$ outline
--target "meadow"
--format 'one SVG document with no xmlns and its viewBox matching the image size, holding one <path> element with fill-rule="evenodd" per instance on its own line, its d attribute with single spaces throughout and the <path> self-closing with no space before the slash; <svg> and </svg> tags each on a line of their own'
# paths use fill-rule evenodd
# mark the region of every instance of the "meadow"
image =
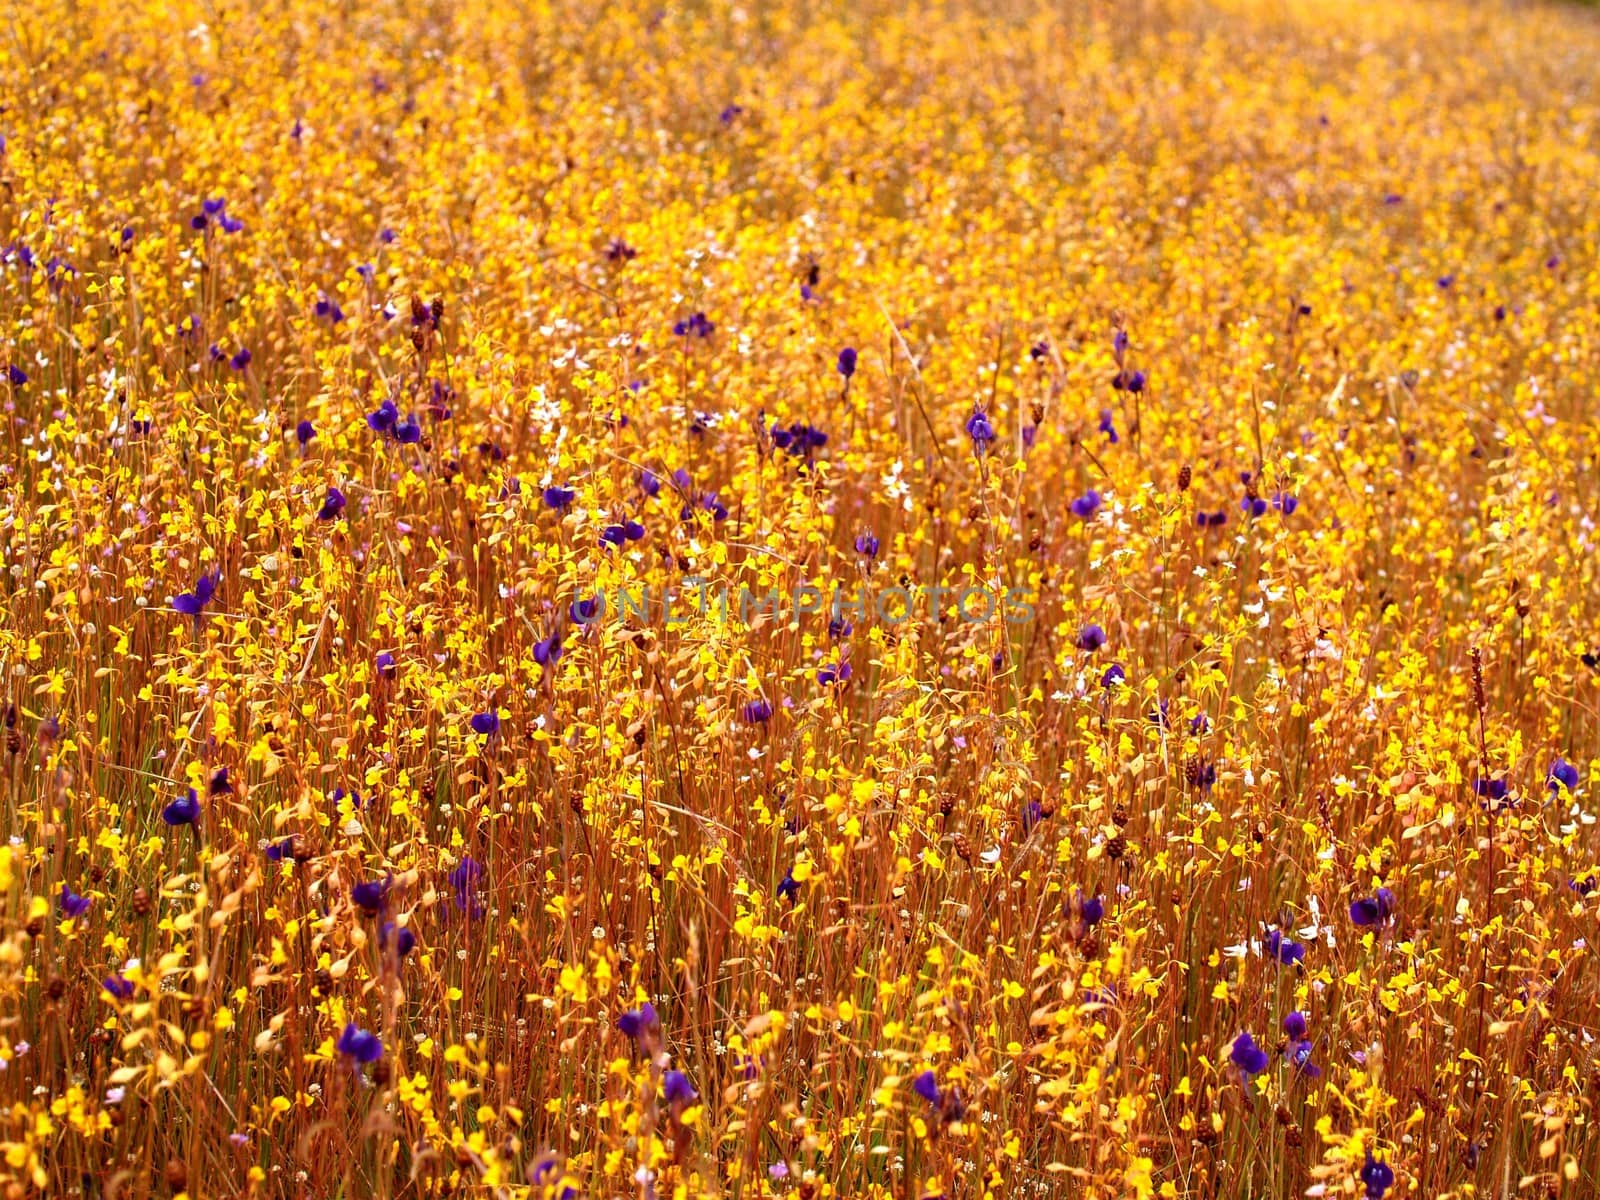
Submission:
<svg viewBox="0 0 1600 1200">
<path fill-rule="evenodd" d="M 1600 762 L 1600 203 L 1600 20 L 1583 8 L 1413 0 L 443 1 L 42 0 L 7 10 L 0 51 L 0 1196 L 854 1200 L 1592 1197 L 1600 1186 L 1597 910 Z"/>
</svg>

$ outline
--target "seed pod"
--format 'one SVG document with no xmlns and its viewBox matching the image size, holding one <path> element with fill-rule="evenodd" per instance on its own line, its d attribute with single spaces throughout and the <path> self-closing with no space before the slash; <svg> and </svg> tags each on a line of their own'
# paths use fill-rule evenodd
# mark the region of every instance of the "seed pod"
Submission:
<svg viewBox="0 0 1600 1200">
<path fill-rule="evenodd" d="M 174 1193 L 188 1190 L 188 1174 L 186 1164 L 180 1159 L 174 1158 L 168 1160 L 165 1169 L 165 1178 L 168 1186 Z"/>
<path fill-rule="evenodd" d="M 1180 467 L 1177 478 L 1177 485 L 1180 492 L 1186 492 L 1189 488 L 1192 481 L 1192 467 L 1187 461 Z"/>
<path fill-rule="evenodd" d="M 954 850 L 958 857 L 970 864 L 972 857 L 972 847 L 968 838 L 962 834 L 956 834 L 953 840 Z"/>
</svg>

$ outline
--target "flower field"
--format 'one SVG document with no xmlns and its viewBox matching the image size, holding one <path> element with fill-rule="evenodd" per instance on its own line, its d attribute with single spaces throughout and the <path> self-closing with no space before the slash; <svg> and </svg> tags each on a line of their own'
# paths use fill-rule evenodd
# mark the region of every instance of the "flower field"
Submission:
<svg viewBox="0 0 1600 1200">
<path fill-rule="evenodd" d="M 1583 9 L 1411 0 L 1028 0 L 761 4 L 708 0 L 333 0 L 47 0 L 9 12 L 0 56 L 0 1196 L 862 1200 L 1592 1197 L 1600 1186 L 1600 826 L 1600 81 L 1600 19 Z"/>
</svg>

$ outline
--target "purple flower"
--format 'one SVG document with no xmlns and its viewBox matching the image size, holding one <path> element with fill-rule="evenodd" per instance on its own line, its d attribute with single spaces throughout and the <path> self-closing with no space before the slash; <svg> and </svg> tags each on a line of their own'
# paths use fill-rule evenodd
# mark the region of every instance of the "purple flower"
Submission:
<svg viewBox="0 0 1600 1200">
<path fill-rule="evenodd" d="M 1102 409 L 1100 413 L 1098 429 L 1101 433 L 1105 434 L 1110 444 L 1118 444 L 1120 439 L 1114 424 L 1113 413 L 1108 409 Z"/>
<path fill-rule="evenodd" d="M 113 998 L 118 1001 L 127 1001 L 133 996 L 135 988 L 133 983 L 119 973 L 114 973 L 102 979 L 102 988 Z"/>
<path fill-rule="evenodd" d="M 303 448 L 316 437 L 315 427 L 309 419 L 301 419 L 296 428 L 296 438 L 299 446 Z"/>
<path fill-rule="evenodd" d="M 653 497 L 659 494 L 661 486 L 661 482 L 658 476 L 652 471 L 645 469 L 640 471 L 638 478 L 638 484 L 641 490 L 648 496 Z"/>
<path fill-rule="evenodd" d="M 1100 508 L 1102 501 L 1102 496 L 1098 491 L 1090 489 L 1081 496 L 1073 500 L 1070 506 L 1070 510 L 1073 514 L 1081 519 L 1086 520 L 1093 518 Z"/>
<path fill-rule="evenodd" d="M 858 535 L 854 544 L 857 553 L 870 559 L 876 558 L 879 552 L 880 546 L 878 538 L 868 530 Z"/>
<path fill-rule="evenodd" d="M 580 625 L 587 625 L 594 622 L 601 614 L 603 597 L 598 595 L 591 598 L 574 600 L 569 607 L 569 615 L 574 623 Z"/>
<path fill-rule="evenodd" d="M 19 367 L 14 364 L 7 366 L 7 377 L 10 383 L 16 387 L 20 387 L 26 384 L 29 379 L 28 375 Z"/>
<path fill-rule="evenodd" d="M 914 1091 L 931 1105 L 938 1105 L 940 1100 L 940 1092 L 935 1071 L 929 1070 L 918 1075 L 914 1080 L 912 1086 Z"/>
<path fill-rule="evenodd" d="M 231 783 L 229 776 L 229 767 L 225 765 L 217 769 L 212 775 L 208 785 L 208 792 L 209 796 L 232 795 L 235 790 Z"/>
<path fill-rule="evenodd" d="M 453 891 L 455 905 L 458 910 L 465 911 L 475 917 L 481 915 L 482 909 L 475 896 L 476 884 L 482 874 L 483 866 L 470 856 L 464 856 L 448 874 L 447 880 Z"/>
<path fill-rule="evenodd" d="M 1113 663 L 1104 673 L 1101 681 L 1104 688 L 1109 689 L 1118 684 L 1126 683 L 1126 672 L 1121 664 Z"/>
<path fill-rule="evenodd" d="M 1146 386 L 1147 378 L 1144 372 L 1139 370 L 1128 371 L 1122 370 L 1117 373 L 1112 382 L 1113 390 L 1126 391 L 1135 394 L 1142 393 Z"/>
<path fill-rule="evenodd" d="M 500 719 L 498 713 L 492 710 L 473 715 L 469 723 L 473 732 L 486 737 L 491 737 L 498 733 L 500 728 Z"/>
<path fill-rule="evenodd" d="M 414 415 L 409 415 L 402 420 L 397 421 L 393 431 L 395 439 L 401 444 L 415 444 L 420 443 L 422 435 L 421 427 Z"/>
<path fill-rule="evenodd" d="M 1386 1163 L 1373 1157 L 1372 1152 L 1368 1149 L 1364 1166 L 1359 1173 L 1359 1177 L 1365 1188 L 1367 1200 L 1382 1200 L 1386 1192 L 1394 1183 L 1394 1173 L 1392 1167 Z"/>
<path fill-rule="evenodd" d="M 791 906 L 796 904 L 801 887 L 800 883 L 794 879 L 792 868 L 779 883 L 776 889 L 776 893 L 779 897 L 787 900 Z"/>
<path fill-rule="evenodd" d="M 382 923 L 379 932 L 380 944 L 386 946 L 393 937 L 397 957 L 403 959 L 416 947 L 416 936 L 409 927 L 399 926 L 392 921 Z"/>
<path fill-rule="evenodd" d="M 730 126 L 744 111 L 743 107 L 737 104 L 729 104 L 723 109 L 719 115 L 719 120 L 726 126 Z"/>
<path fill-rule="evenodd" d="M 1552 763 L 1548 775 L 1548 785 L 1551 791 L 1555 791 L 1562 787 L 1571 792 L 1577 789 L 1580 779 L 1580 774 L 1577 766 L 1558 756 Z"/>
<path fill-rule="evenodd" d="M 684 1072 L 677 1070 L 671 1070 L 666 1072 L 663 1078 L 663 1096 L 669 1106 L 676 1107 L 687 1106 L 697 1100 L 699 1095 Z"/>
<path fill-rule="evenodd" d="M 614 263 L 626 263 L 636 257 L 637 251 L 620 237 L 615 237 L 610 242 L 605 251 L 605 258 Z"/>
<path fill-rule="evenodd" d="M 746 725 L 758 725 L 766 723 L 771 717 L 773 713 L 773 705 L 764 698 L 758 698 L 743 705 L 741 712 L 741 718 Z"/>
<path fill-rule="evenodd" d="M 1311 1040 L 1303 1039 L 1291 1040 L 1285 1050 L 1285 1057 L 1301 1076 L 1308 1078 L 1318 1078 L 1322 1073 L 1320 1067 L 1310 1061 L 1314 1046 Z"/>
<path fill-rule="evenodd" d="M 399 416 L 397 407 L 392 399 L 384 399 L 377 409 L 367 415 L 366 420 L 369 428 L 378 433 L 387 435 L 393 432 Z"/>
<path fill-rule="evenodd" d="M 986 414 L 980 409 L 975 408 L 965 425 L 966 432 L 973 444 L 974 452 L 980 456 L 986 453 L 988 445 L 996 440 L 996 434 Z"/>
<path fill-rule="evenodd" d="M 358 1064 L 371 1064 L 383 1056 L 383 1047 L 379 1035 L 360 1029 L 353 1021 L 348 1023 L 337 1042 L 337 1049 L 339 1053 L 351 1059 Z"/>
<path fill-rule="evenodd" d="M 229 360 L 231 368 L 242 373 L 248 366 L 253 358 L 248 348 L 241 347 Z"/>
<path fill-rule="evenodd" d="M 1291 1039 L 1296 1040 L 1304 1038 L 1307 1032 L 1308 1024 L 1305 1015 L 1298 1011 L 1292 1011 L 1283 1018 L 1282 1025 L 1283 1030 Z"/>
<path fill-rule="evenodd" d="M 715 329 L 715 325 L 710 321 L 703 312 L 695 312 L 690 317 L 675 323 L 672 330 L 675 336 L 686 338 L 695 337 L 702 339 L 709 338 Z"/>
<path fill-rule="evenodd" d="M 817 680 L 820 686 L 827 687 L 848 682 L 852 676 L 853 672 L 850 662 L 845 661 L 826 664 L 817 671 Z"/>
<path fill-rule="evenodd" d="M 220 580 L 220 570 L 200 576 L 193 591 L 175 596 L 170 599 L 171 606 L 179 613 L 198 618 L 213 597 Z"/>
<path fill-rule="evenodd" d="M 853 347 L 846 347 L 838 354 L 837 369 L 839 374 L 848 381 L 855 373 L 857 367 L 858 353 Z"/>
<path fill-rule="evenodd" d="M 1041 801 L 1032 798 L 1023 805 L 1020 817 L 1021 828 L 1025 837 L 1044 817 L 1044 809 Z"/>
<path fill-rule="evenodd" d="M 1209 513 L 1202 511 L 1196 513 L 1196 525 L 1202 528 L 1219 528 L 1227 523 L 1227 515 L 1225 511 L 1219 510 Z"/>
<path fill-rule="evenodd" d="M 659 1031 L 659 1017 L 651 1002 L 645 1002 L 638 1009 L 626 1011 L 616 1019 L 616 1028 L 623 1034 L 634 1041 L 641 1050 L 645 1037 Z"/>
<path fill-rule="evenodd" d="M 265 856 L 269 862 L 280 862 L 286 859 L 293 860 L 296 841 L 294 836 L 290 835 L 267 847 L 265 851 Z"/>
<path fill-rule="evenodd" d="M 351 902 L 369 916 L 375 915 L 385 907 L 388 893 L 392 885 L 392 878 L 386 878 L 382 880 L 369 880 L 358 883 L 351 888 Z"/>
<path fill-rule="evenodd" d="M 1258 1046 L 1253 1038 L 1247 1031 L 1239 1035 L 1232 1044 L 1230 1059 L 1246 1078 L 1258 1074 L 1267 1069 L 1270 1062 L 1269 1055 Z"/>
<path fill-rule="evenodd" d="M 1302 964 L 1306 951 L 1302 945 L 1287 938 L 1278 929 L 1273 929 L 1266 935 L 1265 944 L 1267 953 L 1284 965 Z"/>
<path fill-rule="evenodd" d="M 1272 507 L 1286 516 L 1292 515 L 1298 507 L 1298 501 L 1296 497 L 1289 493 L 1282 491 L 1277 491 L 1272 498 Z"/>
<path fill-rule="evenodd" d="M 1349 912 L 1352 922 L 1361 926 L 1376 926 L 1389 919 L 1394 910 L 1396 903 L 1394 893 L 1386 887 L 1380 887 L 1372 897 L 1359 900 L 1351 904 Z"/>
<path fill-rule="evenodd" d="M 1091 623 L 1083 626 L 1077 635 L 1076 644 L 1079 649 L 1089 652 L 1097 651 L 1105 645 L 1107 638 L 1104 630 L 1099 624 Z"/>
<path fill-rule="evenodd" d="M 552 667 L 558 662 L 564 651 L 560 633 L 558 630 L 533 645 L 533 657 L 540 666 L 547 668 Z"/>
<path fill-rule="evenodd" d="M 162 820 L 171 827 L 192 825 L 200 818 L 201 806 L 194 788 L 189 788 L 185 795 L 171 801 L 162 808 L 160 815 Z"/>
<path fill-rule="evenodd" d="M 345 319 L 344 314 L 336 301 L 323 294 L 319 298 L 314 307 L 314 315 L 319 319 L 327 320 L 331 324 L 337 324 Z"/>
<path fill-rule="evenodd" d="M 63 916 L 69 918 L 76 918 L 84 915 L 90 907 L 92 902 L 90 897 L 74 893 L 67 884 L 63 883 L 61 889 L 58 900 L 58 909 Z"/>
<path fill-rule="evenodd" d="M 1079 889 L 1074 888 L 1074 895 L 1079 919 L 1085 932 L 1095 926 L 1103 919 L 1105 907 L 1103 898 L 1097 895 L 1084 897 Z"/>
<path fill-rule="evenodd" d="M 1031 359 L 1037 363 L 1042 363 L 1050 355 L 1050 346 L 1048 340 L 1042 339 L 1030 347 L 1029 354 Z"/>
<path fill-rule="evenodd" d="M 328 521 L 336 519 L 343 513 L 347 503 L 346 498 L 340 489 L 330 486 L 328 490 L 324 501 L 318 513 L 318 520 Z"/>
<path fill-rule="evenodd" d="M 543 501 L 546 506 L 557 511 L 563 511 L 573 503 L 576 495 L 575 490 L 569 487 L 553 485 L 543 490 Z"/>
<path fill-rule="evenodd" d="M 1240 501 L 1240 509 L 1246 516 L 1254 518 L 1264 515 L 1268 509 L 1268 502 L 1260 497 L 1246 494 Z"/>
</svg>

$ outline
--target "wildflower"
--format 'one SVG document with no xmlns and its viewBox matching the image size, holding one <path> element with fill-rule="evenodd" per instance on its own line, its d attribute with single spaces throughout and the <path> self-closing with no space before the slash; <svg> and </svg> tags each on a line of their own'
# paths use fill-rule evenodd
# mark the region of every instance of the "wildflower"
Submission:
<svg viewBox="0 0 1600 1200">
<path fill-rule="evenodd" d="M 1286 516 L 1292 515 L 1298 507 L 1298 501 L 1296 497 L 1289 493 L 1281 490 L 1273 494 L 1272 507 Z"/>
<path fill-rule="evenodd" d="M 114 999 L 118 1001 L 127 1001 L 133 996 L 135 988 L 133 983 L 120 973 L 114 973 L 102 979 L 102 988 Z"/>
<path fill-rule="evenodd" d="M 660 493 L 661 482 L 658 476 L 652 471 L 646 469 L 639 472 L 637 481 L 640 490 L 650 497 L 655 497 Z"/>
<path fill-rule="evenodd" d="M 1120 663 L 1113 663 L 1104 673 L 1101 680 L 1101 684 L 1105 689 L 1109 690 L 1115 686 L 1126 682 L 1126 672 Z"/>
<path fill-rule="evenodd" d="M 1099 624 L 1091 623 L 1083 626 L 1077 635 L 1076 644 L 1079 649 L 1089 652 L 1097 651 L 1105 645 L 1107 638 L 1104 630 Z"/>
<path fill-rule="evenodd" d="M 684 1072 L 677 1070 L 668 1070 L 663 1077 L 663 1097 L 668 1105 L 676 1109 L 691 1104 L 700 1096 Z"/>
<path fill-rule="evenodd" d="M 235 790 L 231 782 L 229 767 L 224 764 L 213 773 L 208 784 L 208 794 L 213 797 L 234 794 Z"/>
<path fill-rule="evenodd" d="M 379 936 L 380 945 L 388 946 L 392 939 L 398 958 L 403 959 L 416 947 L 416 935 L 408 926 L 400 926 L 391 920 L 380 925 Z"/>
<path fill-rule="evenodd" d="M 818 684 L 823 687 L 828 687 L 848 682 L 852 676 L 853 672 L 850 662 L 845 661 L 834 663 L 828 663 L 818 670 L 817 675 Z"/>
<path fill-rule="evenodd" d="M 393 679 L 397 671 L 397 666 L 394 654 L 388 651 L 382 651 L 377 654 L 374 661 L 377 674 L 383 679 Z"/>
<path fill-rule="evenodd" d="M 1158 701 L 1157 707 L 1148 713 L 1148 719 L 1151 724 L 1162 730 L 1169 728 L 1168 716 L 1169 708 L 1169 699 L 1163 698 Z"/>
<path fill-rule="evenodd" d="M 392 399 L 384 399 L 377 409 L 367 415 L 366 420 L 370 429 L 381 434 L 387 435 L 392 434 L 398 420 L 399 415 L 397 407 Z"/>
<path fill-rule="evenodd" d="M 1025 836 L 1043 819 L 1045 814 L 1042 803 L 1036 798 L 1028 801 L 1023 805 L 1020 819 L 1022 831 Z"/>
<path fill-rule="evenodd" d="M 476 885 L 483 872 L 482 865 L 470 856 L 464 856 L 448 873 L 447 880 L 454 894 L 455 908 L 474 918 L 482 915 L 482 907 L 476 896 Z"/>
<path fill-rule="evenodd" d="M 90 897 L 79 895 L 73 892 L 67 884 L 63 883 L 61 889 L 58 900 L 58 907 L 61 915 L 67 918 L 76 918 L 84 915 L 90 908 L 92 901 Z"/>
<path fill-rule="evenodd" d="M 1374 1158 L 1372 1152 L 1368 1149 L 1365 1162 L 1359 1173 L 1359 1177 L 1365 1188 L 1366 1200 L 1383 1200 L 1384 1195 L 1393 1184 L 1395 1176 L 1392 1167 L 1383 1161 Z"/>
<path fill-rule="evenodd" d="M 586 625 L 594 622 L 601 613 L 602 599 L 599 595 L 591 598 L 574 600 L 569 606 L 569 616 L 574 623 L 580 625 Z"/>
<path fill-rule="evenodd" d="M 1114 390 L 1125 391 L 1135 394 L 1142 393 L 1146 386 L 1147 378 L 1144 372 L 1139 370 L 1121 370 L 1113 377 L 1112 386 Z"/>
<path fill-rule="evenodd" d="M 242 347 L 229 359 L 229 364 L 233 370 L 240 372 L 246 370 L 252 360 L 252 354 L 248 348 Z"/>
<path fill-rule="evenodd" d="M 744 111 L 743 107 L 737 104 L 729 104 L 719 113 L 719 120 L 726 126 L 732 125 L 737 118 L 742 115 Z"/>
<path fill-rule="evenodd" d="M 552 510 L 563 511 L 573 503 L 576 495 L 575 490 L 569 487 L 553 485 L 544 489 L 542 498 L 545 505 Z"/>
<path fill-rule="evenodd" d="M 1304 1038 L 1290 1042 L 1285 1052 L 1285 1058 L 1296 1070 L 1299 1075 L 1306 1078 L 1318 1078 L 1322 1073 L 1320 1067 L 1310 1061 L 1314 1046 L 1311 1041 Z"/>
<path fill-rule="evenodd" d="M 637 257 L 637 251 L 620 237 L 614 237 L 608 244 L 605 253 L 607 260 L 614 263 L 625 263 Z"/>
<path fill-rule="evenodd" d="M 872 532 L 863 532 L 856 537 L 854 545 L 857 553 L 869 559 L 875 559 L 881 546 L 878 539 Z"/>
<path fill-rule="evenodd" d="M 1101 505 L 1102 501 L 1101 495 L 1098 491 L 1091 489 L 1071 502 L 1070 511 L 1076 516 L 1083 520 L 1088 520 L 1094 517 Z"/>
<path fill-rule="evenodd" d="M 7 377 L 10 384 L 15 387 L 20 387 L 24 385 L 29 381 L 29 377 L 23 369 L 13 364 L 7 366 Z"/>
<path fill-rule="evenodd" d="M 674 324 L 672 331 L 675 336 L 683 338 L 693 337 L 702 339 L 709 338 L 715 329 L 715 325 L 708 319 L 704 313 L 697 311 L 688 318 L 679 321 Z"/>
<path fill-rule="evenodd" d="M 1240 500 L 1240 509 L 1248 517 L 1258 517 L 1264 515 L 1268 509 L 1268 502 L 1258 496 L 1248 494 Z"/>
<path fill-rule="evenodd" d="M 560 659 L 564 650 L 560 633 L 557 631 L 536 642 L 532 649 L 532 654 L 536 662 L 542 667 L 553 667 Z"/>
<path fill-rule="evenodd" d="M 346 506 L 346 497 L 338 487 L 329 486 L 323 503 L 318 513 L 318 520 L 330 521 L 338 518 L 343 512 Z"/>
<path fill-rule="evenodd" d="M 912 1087 L 914 1091 L 931 1105 L 937 1106 L 940 1101 L 940 1092 L 935 1071 L 929 1070 L 918 1075 L 913 1081 Z"/>
<path fill-rule="evenodd" d="M 645 1002 L 637 1009 L 625 1011 L 616 1019 L 616 1028 L 627 1037 L 633 1040 L 638 1048 L 643 1050 L 645 1039 L 659 1032 L 659 1023 L 658 1014 L 651 1003 Z"/>
<path fill-rule="evenodd" d="M 756 725 L 765 724 L 773 714 L 773 705 L 764 698 L 758 698 L 743 705 L 740 715 L 743 722 L 748 725 Z"/>
<path fill-rule="evenodd" d="M 1042 363 L 1050 355 L 1050 345 L 1047 339 L 1042 339 L 1030 347 L 1029 353 L 1030 359 L 1036 363 Z"/>
<path fill-rule="evenodd" d="M 268 846 L 265 851 L 265 856 L 269 862 L 280 862 L 286 859 L 293 859 L 296 846 L 296 839 L 292 834 Z"/>
<path fill-rule="evenodd" d="M 1216 528 L 1225 525 L 1227 520 L 1227 515 L 1225 511 L 1220 510 L 1209 513 L 1202 511 L 1196 513 L 1196 525 L 1202 528 Z"/>
<path fill-rule="evenodd" d="M 1564 787 L 1567 792 L 1576 791 L 1580 778 L 1578 767 L 1558 756 L 1552 763 L 1548 773 L 1548 786 L 1551 791 L 1557 791 Z"/>
<path fill-rule="evenodd" d="M 314 425 L 309 419 L 301 419 L 296 428 L 296 438 L 299 446 L 303 449 L 317 436 Z"/>
<path fill-rule="evenodd" d="M 792 868 L 778 884 L 776 890 L 777 896 L 787 900 L 791 906 L 796 904 L 802 885 L 795 879 Z"/>
<path fill-rule="evenodd" d="M 339 1053 L 351 1059 L 357 1064 L 371 1064 L 383 1056 L 383 1046 L 378 1035 L 361 1029 L 355 1022 L 351 1021 L 346 1026 L 337 1042 L 337 1049 Z"/>
<path fill-rule="evenodd" d="M 392 877 L 381 880 L 369 880 L 358 883 L 351 888 L 351 902 L 363 912 L 370 916 L 376 915 L 386 906 L 388 894 L 392 886 Z"/>
<path fill-rule="evenodd" d="M 1375 926 L 1387 921 L 1393 912 L 1396 904 L 1393 892 L 1385 887 L 1380 887 L 1372 897 L 1359 900 L 1351 904 L 1349 912 L 1352 922 L 1361 926 Z"/>
<path fill-rule="evenodd" d="M 1240 1071 L 1248 1084 L 1250 1077 L 1266 1070 L 1270 1062 L 1268 1054 L 1260 1048 L 1248 1032 L 1241 1032 L 1233 1043 L 1230 1054 L 1231 1061 Z"/>
<path fill-rule="evenodd" d="M 185 795 L 171 801 L 163 807 L 160 814 L 161 818 L 168 826 L 175 827 L 195 824 L 201 813 L 201 807 L 195 788 L 189 788 Z"/>
<path fill-rule="evenodd" d="M 1298 1040 L 1304 1038 L 1307 1032 L 1308 1026 L 1307 1020 L 1304 1014 L 1298 1011 L 1292 1011 L 1283 1018 L 1282 1027 L 1291 1040 Z"/>
<path fill-rule="evenodd" d="M 1284 937 L 1281 931 L 1273 929 L 1268 932 L 1265 941 L 1266 953 L 1284 965 L 1295 965 L 1304 962 L 1305 950 L 1302 945 Z"/>
<path fill-rule="evenodd" d="M 399 444 L 418 444 L 421 440 L 421 428 L 414 416 L 410 415 L 397 422 L 394 427 L 394 437 Z"/>
<path fill-rule="evenodd" d="M 972 442 L 974 453 L 981 457 L 986 453 L 988 446 L 996 440 L 996 434 L 986 414 L 976 407 L 965 423 L 966 434 Z"/>
<path fill-rule="evenodd" d="M 314 307 L 314 314 L 316 318 L 327 321 L 331 324 L 338 324 L 344 320 L 345 316 L 339 305 L 325 294 L 319 297 Z"/>
<path fill-rule="evenodd" d="M 492 710 L 473 715 L 470 720 L 470 727 L 474 733 L 487 737 L 492 737 L 500 731 L 500 718 L 497 712 Z"/>
<path fill-rule="evenodd" d="M 169 599 L 171 606 L 179 613 L 199 618 L 207 604 L 211 601 L 220 580 L 220 570 L 200 576 L 192 592 L 180 594 Z"/>
<path fill-rule="evenodd" d="M 1076 919 L 1076 935 L 1080 938 L 1086 937 L 1089 933 L 1104 917 L 1105 905 L 1103 897 L 1097 895 L 1085 896 L 1080 888 L 1074 888 L 1066 909 L 1066 916 Z"/>
<path fill-rule="evenodd" d="M 1110 409 L 1101 409 L 1099 417 L 1098 431 L 1105 435 L 1109 443 L 1114 445 L 1119 443 L 1120 438 L 1114 424 L 1114 415 Z"/>
<path fill-rule="evenodd" d="M 857 351 L 852 347 L 846 347 L 839 352 L 837 363 L 837 372 L 847 381 L 851 380 L 856 371 L 858 358 Z"/>
</svg>

